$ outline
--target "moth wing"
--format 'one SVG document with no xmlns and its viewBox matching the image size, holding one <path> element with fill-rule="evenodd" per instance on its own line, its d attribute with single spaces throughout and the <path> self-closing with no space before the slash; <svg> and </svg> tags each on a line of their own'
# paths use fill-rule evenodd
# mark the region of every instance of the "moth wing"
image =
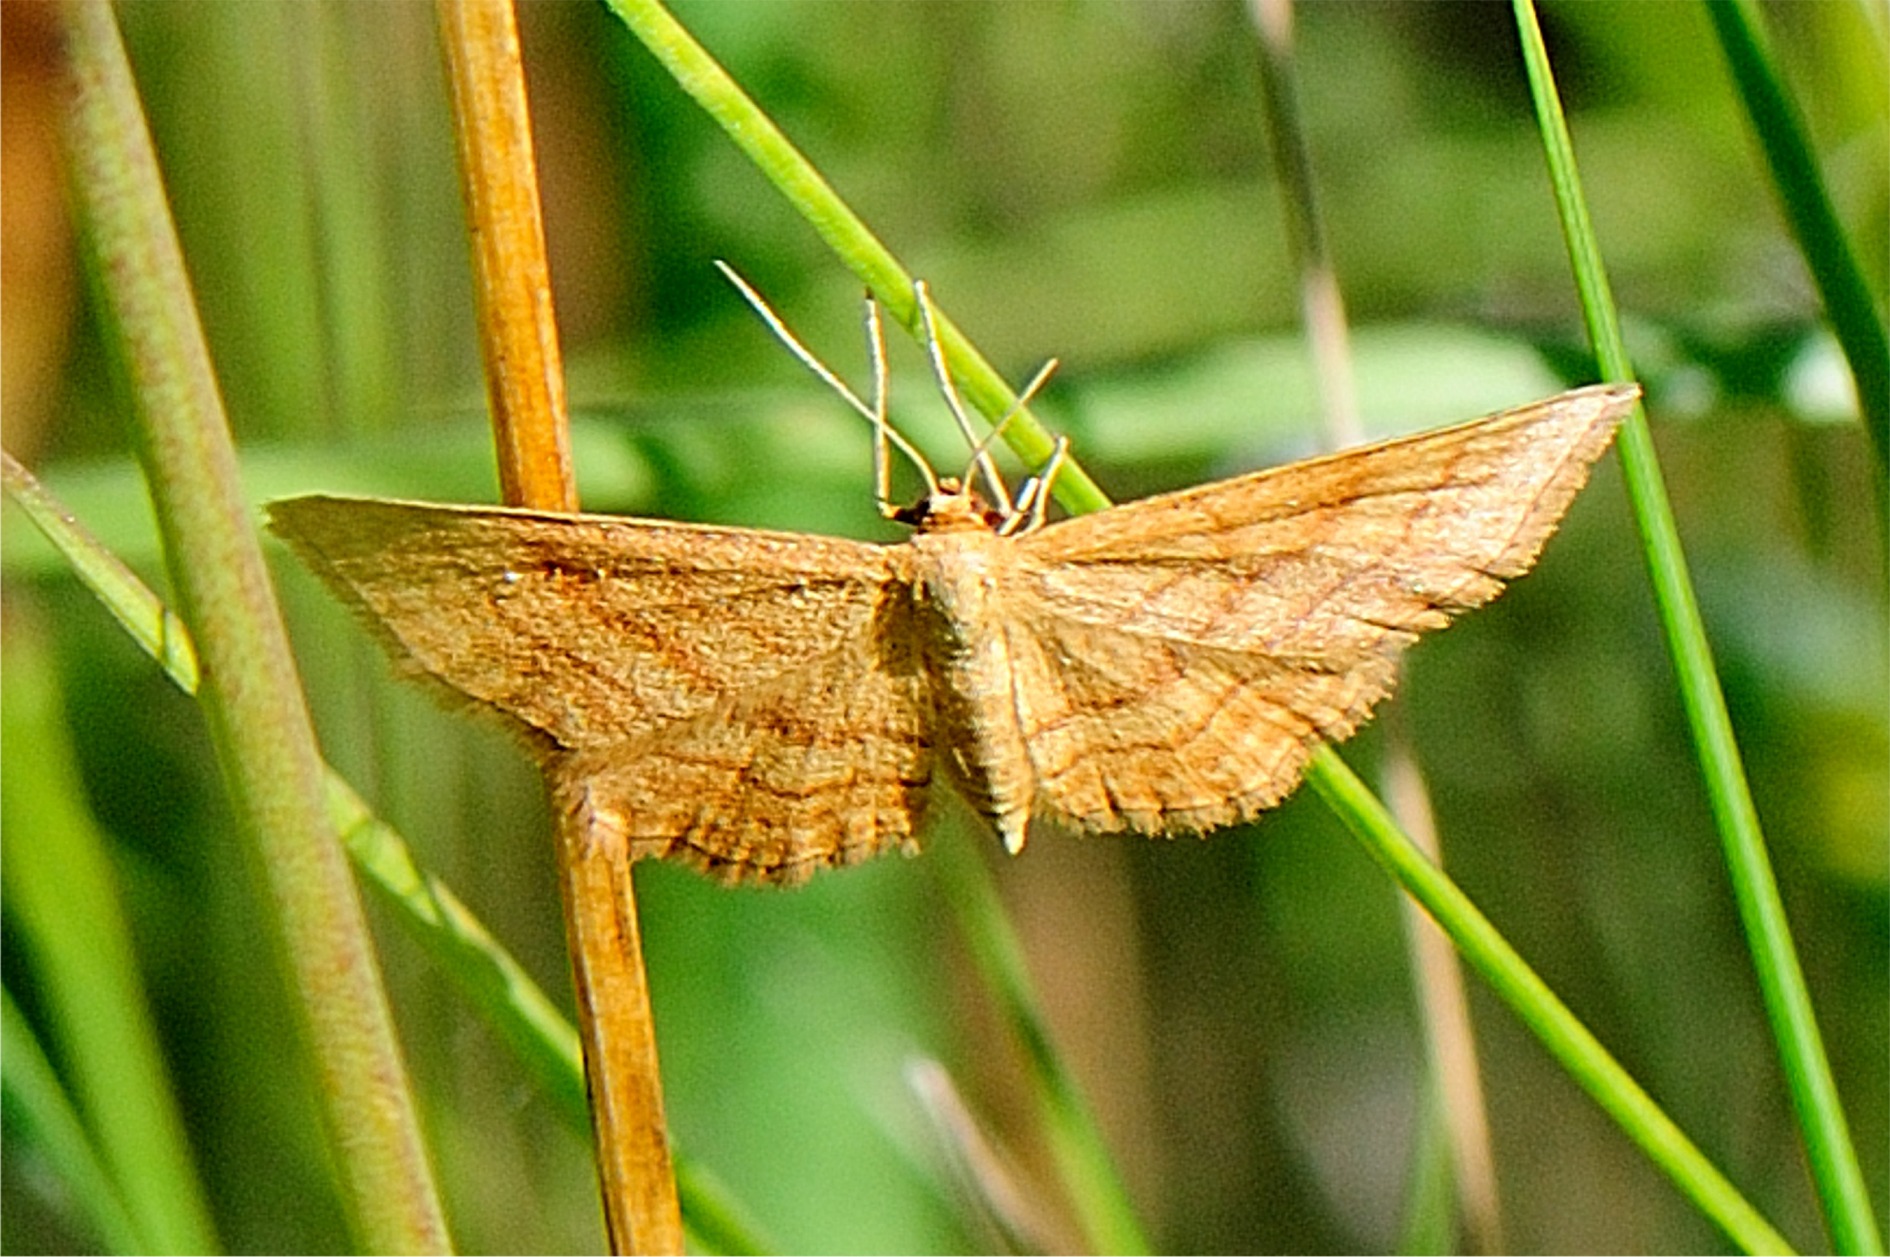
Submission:
<svg viewBox="0 0 1890 1257">
<path fill-rule="evenodd" d="M 820 863 L 847 862 L 884 847 L 909 845 L 930 777 L 929 696 L 911 641 L 910 588 L 892 549 L 834 538 L 606 517 L 309 496 L 271 504 L 271 525 L 313 569 L 369 622 L 402 666 L 513 718 L 530 732 L 564 791 L 580 774 L 592 780 L 583 801 L 612 821 L 637 854 L 672 854 L 733 879 L 795 880 Z"/>
<path fill-rule="evenodd" d="M 559 756 L 551 770 L 562 805 L 587 807 L 601 822 L 600 832 L 626 845 L 631 856 L 677 859 L 728 882 L 753 880 L 796 885 L 820 868 L 860 862 L 890 848 L 914 854 L 932 772 L 929 693 L 918 661 L 908 602 L 888 603 L 872 631 L 853 637 L 833 652 L 768 680 L 731 693 L 706 710 L 629 744 Z"/>
<path fill-rule="evenodd" d="M 1205 828 L 1253 816 L 1296 785 L 1313 742 L 1345 738 L 1394 684 L 1397 656 L 1419 635 L 1488 600 L 1529 567 L 1639 394 L 1634 386 L 1594 386 L 1465 424 L 1131 503 L 1049 526 L 1020 540 L 1019 583 L 1032 611 L 1009 631 L 1020 704 L 1032 693 L 1024 731 L 1039 778 L 1038 808 L 1085 829 L 1158 831 Z"/>
</svg>

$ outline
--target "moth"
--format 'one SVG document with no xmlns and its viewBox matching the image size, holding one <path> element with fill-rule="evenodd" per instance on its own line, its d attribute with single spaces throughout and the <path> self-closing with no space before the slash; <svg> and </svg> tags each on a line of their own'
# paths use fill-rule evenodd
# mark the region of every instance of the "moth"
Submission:
<svg viewBox="0 0 1890 1257">
<path fill-rule="evenodd" d="M 724 880 L 788 883 L 892 849 L 915 851 L 926 806 L 946 780 L 1015 853 L 1038 821 L 1083 833 L 1198 833 L 1255 817 L 1295 788 L 1314 743 L 1346 738 L 1392 688 L 1401 651 L 1528 570 L 1640 392 L 1625 384 L 1591 386 L 1462 424 L 1045 523 L 1048 476 L 1018 496 L 929 473 L 921 502 L 889 513 L 913 528 L 903 544 L 646 519 L 312 495 L 271 504 L 271 526 L 377 633 L 399 664 L 505 716 L 528 735 L 564 805 L 588 808 L 599 833 L 638 855 L 679 859 Z M 879 354 L 878 473 L 885 494 L 883 354 Z M 961 423 L 935 336 L 927 339 Z"/>
</svg>

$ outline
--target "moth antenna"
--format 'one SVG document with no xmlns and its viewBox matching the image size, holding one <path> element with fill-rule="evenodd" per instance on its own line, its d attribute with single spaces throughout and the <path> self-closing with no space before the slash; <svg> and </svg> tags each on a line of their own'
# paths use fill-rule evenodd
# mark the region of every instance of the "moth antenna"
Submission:
<svg viewBox="0 0 1890 1257">
<path fill-rule="evenodd" d="M 1032 477 L 1025 483 L 1016 503 L 1016 514 L 999 529 L 1000 535 L 1007 536 L 1035 531 L 1043 526 L 1056 478 L 1065 464 L 1069 443 L 1068 436 L 1060 434 L 1055 441 L 1052 452 L 1041 473 Z"/>
<path fill-rule="evenodd" d="M 920 314 L 922 338 L 942 394 L 965 440 L 972 450 L 971 465 L 982 473 L 992 496 L 992 505 L 1007 519 L 1014 509 L 1008 492 L 989 453 L 988 439 L 980 442 L 952 380 L 937 331 L 935 315 L 928 287 L 922 279 L 914 282 L 914 291 Z M 968 484 L 971 478 L 969 468 L 964 479 Z"/>
<path fill-rule="evenodd" d="M 713 264 L 733 284 L 786 348 L 873 426 L 875 434 L 875 500 L 882 515 L 889 517 L 895 512 L 890 503 L 890 465 L 885 451 L 889 444 L 902 452 L 918 471 L 925 484 L 928 495 L 939 493 L 939 481 L 930 464 L 912 443 L 891 426 L 888 417 L 888 379 L 882 321 L 877 302 L 867 296 L 866 327 L 875 380 L 876 403 L 870 407 L 796 337 L 757 291 L 730 266 L 718 259 Z"/>
</svg>

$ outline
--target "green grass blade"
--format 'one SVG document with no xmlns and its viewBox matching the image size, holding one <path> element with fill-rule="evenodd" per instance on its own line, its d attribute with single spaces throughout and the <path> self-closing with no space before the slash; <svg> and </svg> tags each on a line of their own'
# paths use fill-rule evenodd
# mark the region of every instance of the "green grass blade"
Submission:
<svg viewBox="0 0 1890 1257">
<path fill-rule="evenodd" d="M 1403 1209 L 1395 1251 L 1401 1254 L 1444 1254 L 1460 1251 L 1457 1197 L 1451 1135 L 1444 1101 L 1434 1073 L 1421 1094 L 1413 1151 L 1409 1158 Z M 1502 1251 L 1463 1245 L 1462 1251 Z"/>
<path fill-rule="evenodd" d="M 1006 1021 L 1016 1035 L 1030 1067 L 1052 1155 L 1091 1250 L 1100 1253 L 1146 1253 L 1151 1251 L 1094 1117 L 1078 1083 L 1054 1045 L 1026 964 L 1023 948 L 1007 916 L 987 866 L 968 841 L 937 843 L 935 861 L 963 935 Z"/>
<path fill-rule="evenodd" d="M 779 1246 L 768 1240 L 754 1224 L 747 1210 L 739 1204 L 724 1184 L 701 1164 L 673 1151 L 679 1204 L 684 1224 L 701 1251 L 745 1257 L 750 1255 L 782 1251 Z"/>
<path fill-rule="evenodd" d="M 46 1006 L 54 1038 L 91 1137 L 144 1252 L 210 1252 L 218 1242 L 189 1148 L 138 967 L 105 836 L 82 801 L 84 790 L 65 723 L 56 669 L 45 640 L 28 617 L 10 626 L 5 649 L 6 685 L 0 693 L 0 740 L 8 749 L 0 764 L 0 812 L 9 841 L 1 869 L 9 923 L 17 931 Z"/>
<path fill-rule="evenodd" d="M 107 1252 L 126 1254 L 161 1251 L 156 1243 L 141 1232 L 114 1185 L 51 1064 L 9 992 L 0 992 L 0 1055 L 7 1064 L 0 1076 L 0 1107 L 11 1146 L 9 1157 L 21 1157 L 23 1149 L 34 1149 L 82 1211 Z"/>
<path fill-rule="evenodd" d="M 533 1076 L 558 1113 L 575 1130 L 589 1133 L 589 1116 L 580 1048 L 575 1028 L 451 890 L 418 867 L 401 835 L 377 817 L 345 781 L 330 770 L 327 776 L 329 814 L 355 864 L 373 886 L 399 909 L 398 917 Z"/>
<path fill-rule="evenodd" d="M 1761 14 L 1752 0 L 1706 0 L 1706 7 L 1768 165 L 1786 217 L 1821 296 L 1834 333 L 1850 365 L 1866 430 L 1875 454 L 1880 500 L 1890 500 L 1890 338 L 1829 196 L 1809 140 L 1808 131 L 1766 37 Z"/>
<path fill-rule="evenodd" d="M 1329 747 L 1318 750 L 1308 780 L 1391 876 L 1424 907 L 1456 944 L 1460 952 L 1528 1026 L 1570 1074 L 1697 1206 L 1747 1252 L 1790 1252 L 1789 1244 L 1729 1183 L 1533 971 L 1462 891 L 1401 832 L 1387 809 Z"/>
<path fill-rule="evenodd" d="M 357 867 L 398 910 L 398 918 L 536 1080 L 566 1124 L 588 1139 L 592 1127 L 578 1032 L 510 954 L 490 934 L 474 913 L 439 879 L 420 870 L 401 834 L 376 816 L 344 780 L 328 770 L 329 813 Z M 770 1247 L 749 1222 L 747 1212 L 713 1176 L 673 1149 L 682 1221 L 707 1252 L 760 1253 Z"/>
<path fill-rule="evenodd" d="M 321 765 L 284 631 L 240 484 L 238 465 L 136 89 L 109 4 L 75 3 L 61 7 L 71 78 L 68 139 L 74 194 L 86 221 L 115 354 L 127 370 L 144 459 L 175 585 L 201 654 L 206 682 L 201 701 L 236 812 L 259 858 L 273 913 L 278 954 L 296 992 L 342 1198 L 359 1244 L 373 1250 L 444 1251 L 450 1244 L 366 924 L 342 849 L 327 821 Z"/>
<path fill-rule="evenodd" d="M 1739 909 L 1795 1110 L 1804 1133 L 1814 1180 L 1839 1252 L 1879 1252 L 1881 1241 L 1817 1026 L 1738 751 L 1644 414 L 1636 413 L 1623 427 L 1618 441 L 1625 482 L 1646 549 L 1651 580 Z M 1614 303 L 1581 192 L 1572 146 L 1529 0 L 1516 0 L 1515 6 L 1552 181 L 1585 314 L 1604 376 L 1612 380 L 1633 378 Z"/>
<path fill-rule="evenodd" d="M 328 814 L 356 867 L 395 910 L 395 917 L 460 989 L 462 995 L 519 1059 L 572 1130 L 588 1139 L 591 1129 L 579 1039 L 575 1029 L 524 969 L 444 883 L 419 868 L 401 834 L 375 816 L 340 774 L 325 768 Z M 156 594 L 98 540 L 30 473 L 0 450 L 6 494 L 72 564 L 72 570 L 132 638 L 188 695 L 197 693 L 196 654 L 187 630 Z M 684 1222 L 707 1252 L 760 1253 L 773 1248 L 747 1220 L 747 1212 L 713 1176 L 677 1152 L 678 1185 Z"/>
<path fill-rule="evenodd" d="M 44 486 L 8 453 L 0 449 L 0 485 L 147 655 L 151 655 L 185 694 L 196 695 L 201 671 L 187 628 L 114 553 L 102 546 Z"/>
</svg>

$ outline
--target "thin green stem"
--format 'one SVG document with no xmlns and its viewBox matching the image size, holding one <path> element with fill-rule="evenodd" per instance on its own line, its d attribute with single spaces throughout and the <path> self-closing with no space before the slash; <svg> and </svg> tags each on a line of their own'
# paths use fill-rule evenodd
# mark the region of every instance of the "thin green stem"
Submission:
<svg viewBox="0 0 1890 1257">
<path fill-rule="evenodd" d="M 1509 1005 L 1571 1075 L 1697 1206 L 1747 1252 L 1791 1252 L 1789 1244 L 1736 1190 L 1557 997 L 1465 895 L 1399 828 L 1387 809 L 1329 747 L 1316 751 L 1307 779 L 1378 862 L 1445 930 L 1466 960 Z"/>
<path fill-rule="evenodd" d="M 205 713 L 237 814 L 259 859 L 274 914 L 278 951 L 297 995 L 305 1041 L 316 1068 L 320 1106 L 347 1213 L 360 1246 L 377 1251 L 444 1251 L 448 1239 L 362 911 L 343 853 L 326 816 L 322 769 L 292 659 L 239 481 L 237 462 L 135 87 L 110 7 L 101 0 L 71 0 L 61 8 L 72 82 L 68 135 L 75 193 L 86 220 L 119 357 L 128 370 L 144 460 L 176 588 L 202 654 Z"/>
<path fill-rule="evenodd" d="M 1880 1252 L 1881 1242 L 1797 957 L 1718 679 L 1673 516 L 1644 415 L 1637 412 L 1623 427 L 1618 442 L 1626 487 L 1643 538 L 1651 581 L 1737 902 L 1795 1110 L 1805 1138 L 1814 1181 L 1840 1252 Z M 1572 146 L 1530 0 L 1514 1 L 1552 183 L 1589 331 L 1606 379 L 1633 378 L 1613 299 L 1582 194 Z"/>
<path fill-rule="evenodd" d="M 0 1112 L 15 1148 L 30 1147 L 50 1166 L 73 1204 L 83 1211 L 106 1252 L 122 1253 L 193 1250 L 163 1248 L 137 1225 L 104 1165 L 57 1074 L 9 992 L 0 992 L 0 1052 L 7 1064 L 0 1076 Z"/>
<path fill-rule="evenodd" d="M 200 681 L 200 666 L 187 628 L 136 575 L 131 568 L 97 540 L 43 484 L 6 451 L 0 449 L 0 485 L 124 629 L 154 659 L 186 694 L 196 695 Z"/>
<path fill-rule="evenodd" d="M 1824 303 L 1832 328 L 1851 368 L 1868 437 L 1875 455 L 1880 502 L 1890 496 L 1890 338 L 1830 197 L 1812 149 L 1807 128 L 1766 38 L 1763 21 L 1754 0 L 1706 0 L 1706 6 L 1768 166 L 1785 215 Z"/>
<path fill-rule="evenodd" d="M 604 0 L 689 95 L 715 120 L 901 325 L 916 338 L 923 334 L 913 278 L 760 108 L 657 0 Z M 1019 399 L 1013 390 L 947 316 L 938 314 L 938 340 L 966 399 L 994 423 L 1010 413 Z M 1025 409 L 1013 418 L 1003 432 L 1006 443 L 1032 469 L 1042 468 L 1054 449 L 1054 439 Z M 1080 467 L 1067 459 L 1054 485 L 1056 499 L 1072 511 L 1096 510 L 1108 505 L 1108 498 Z"/>
</svg>

